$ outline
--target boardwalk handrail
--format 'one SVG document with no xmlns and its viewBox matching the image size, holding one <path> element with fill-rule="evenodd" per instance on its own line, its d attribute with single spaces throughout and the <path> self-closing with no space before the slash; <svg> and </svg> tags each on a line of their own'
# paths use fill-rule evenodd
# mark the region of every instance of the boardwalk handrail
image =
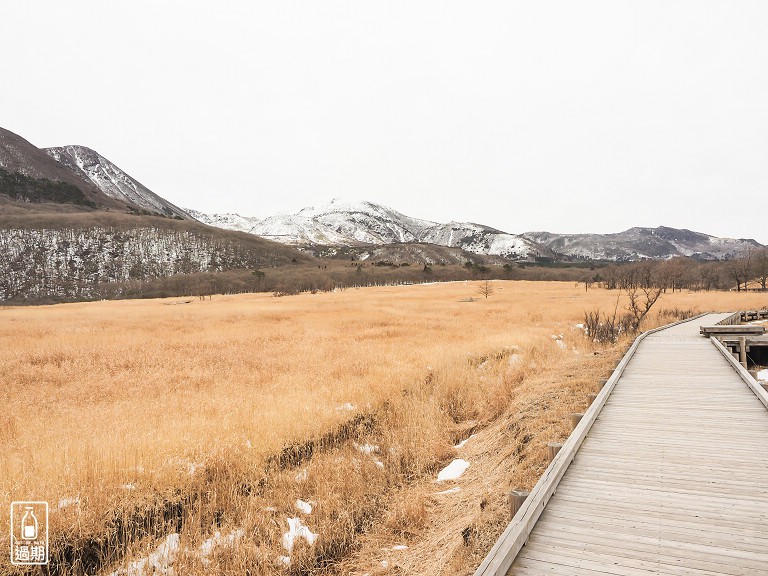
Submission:
<svg viewBox="0 0 768 576">
<path fill-rule="evenodd" d="M 720 321 L 715 324 L 717 325 L 737 325 L 741 323 L 742 311 L 738 311 Z"/>
<path fill-rule="evenodd" d="M 536 484 L 523 504 L 476 571 L 473 576 L 494 576 L 506 574 L 525 543 L 549 500 L 555 492 L 559 483 L 601 410 L 607 401 L 608 397 L 623 373 L 642 340 L 652 334 L 679 324 L 692 321 L 706 314 L 699 315 L 650 330 L 641 334 L 637 337 L 581 420 Z"/>
<path fill-rule="evenodd" d="M 768 408 L 768 392 L 760 385 L 756 381 L 742 365 L 736 360 L 728 349 L 716 338 L 709 338 L 713 344 L 727 360 L 731 366 L 738 374 L 741 378 L 764 405 Z"/>
</svg>

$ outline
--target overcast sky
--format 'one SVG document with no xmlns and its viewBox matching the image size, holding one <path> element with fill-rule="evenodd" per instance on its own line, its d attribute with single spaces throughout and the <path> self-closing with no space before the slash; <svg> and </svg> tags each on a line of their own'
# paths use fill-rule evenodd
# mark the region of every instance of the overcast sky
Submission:
<svg viewBox="0 0 768 576">
<path fill-rule="evenodd" d="M 768 242 L 768 33 L 768 1 L 573 2 L 333 1 L 205 2 L 1 1 L 0 56 L 2 74 L 0 124 L 41 147 L 80 143 L 98 151 L 160 195 L 183 207 L 262 216 L 323 204 L 335 197 L 372 200 L 413 216 L 439 221 L 470 220 L 510 231 L 611 232 L 634 226 L 671 226 Z"/>
</svg>

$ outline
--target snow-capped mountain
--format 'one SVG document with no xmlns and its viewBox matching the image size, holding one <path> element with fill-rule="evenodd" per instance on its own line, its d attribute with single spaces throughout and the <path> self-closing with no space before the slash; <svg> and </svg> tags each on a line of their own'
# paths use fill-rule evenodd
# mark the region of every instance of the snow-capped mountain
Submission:
<svg viewBox="0 0 768 576">
<path fill-rule="evenodd" d="M 513 259 L 525 259 L 540 256 L 551 256 L 551 251 L 526 238 L 481 225 L 471 223 L 453 222 L 445 224 L 410 217 L 390 208 L 367 201 L 351 202 L 334 198 L 330 203 L 319 207 L 308 207 L 290 215 L 276 215 L 255 222 L 249 231 L 264 238 L 298 246 L 310 246 L 315 245 L 340 246 L 382 245 L 400 243 L 428 243 L 461 249 L 476 254 L 495 255 Z M 207 215 L 190 210 L 190 214 L 201 221 L 214 226 L 235 229 L 224 215 Z"/>
<path fill-rule="evenodd" d="M 236 213 L 214 214 L 212 215 L 188 208 L 183 208 L 184 211 L 195 219 L 203 223 L 214 227 L 245 232 L 251 232 L 254 226 L 262 221 L 259 218 L 253 217 L 242 216 Z"/>
<path fill-rule="evenodd" d="M 47 148 L 43 149 L 47 154 L 77 175 L 88 180 L 109 197 L 128 202 L 148 212 L 187 219 L 191 218 L 188 213 L 156 194 L 97 152 L 84 146 L 68 145 L 69 146 Z"/>
<path fill-rule="evenodd" d="M 547 232 L 530 232 L 523 235 L 529 239 L 547 246 L 555 253 L 582 259 L 621 261 L 631 261 L 645 259 L 667 259 L 679 256 L 686 256 L 701 260 L 722 260 L 740 256 L 750 249 L 762 246 L 754 240 L 748 239 L 719 238 L 710 235 L 683 229 L 678 229 L 660 226 L 656 228 L 636 227 L 622 232 L 610 234 L 555 234 Z"/>
</svg>

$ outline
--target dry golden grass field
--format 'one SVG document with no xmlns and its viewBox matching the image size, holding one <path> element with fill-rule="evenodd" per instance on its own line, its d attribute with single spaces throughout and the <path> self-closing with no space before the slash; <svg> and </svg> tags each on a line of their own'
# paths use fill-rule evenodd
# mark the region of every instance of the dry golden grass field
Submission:
<svg viewBox="0 0 768 576">
<path fill-rule="evenodd" d="M 6 507 L 13 500 L 44 500 L 50 502 L 51 572 L 61 574 L 287 574 L 471 574 L 506 522 L 506 493 L 513 487 L 531 487 L 545 467 L 545 443 L 567 436 L 566 414 L 580 410 L 598 378 L 607 378 L 629 341 L 606 347 L 590 342 L 578 326 L 587 310 L 612 309 L 618 293 L 566 283 L 495 281 L 489 299 L 477 295 L 477 282 L 358 289 L 278 298 L 267 295 L 214 296 L 212 300 L 184 299 L 118 301 L 0 309 L 0 447 L 0 494 Z M 765 306 L 767 297 L 753 293 L 665 293 L 645 327 L 677 320 L 680 311 L 736 310 Z M 436 483 L 437 473 L 455 458 L 471 464 L 461 478 Z M 0 549 L 8 550 L 8 531 L 1 530 Z M 13 573 L 4 552 L 0 573 Z"/>
</svg>

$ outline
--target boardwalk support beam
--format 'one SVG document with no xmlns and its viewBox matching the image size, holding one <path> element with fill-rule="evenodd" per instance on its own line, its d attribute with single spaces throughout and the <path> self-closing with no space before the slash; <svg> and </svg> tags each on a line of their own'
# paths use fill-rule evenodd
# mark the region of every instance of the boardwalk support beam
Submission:
<svg viewBox="0 0 768 576">
<path fill-rule="evenodd" d="M 747 367 L 747 351 L 746 338 L 742 336 L 743 337 L 739 337 L 739 360 L 742 366 L 746 369 Z"/>
</svg>

